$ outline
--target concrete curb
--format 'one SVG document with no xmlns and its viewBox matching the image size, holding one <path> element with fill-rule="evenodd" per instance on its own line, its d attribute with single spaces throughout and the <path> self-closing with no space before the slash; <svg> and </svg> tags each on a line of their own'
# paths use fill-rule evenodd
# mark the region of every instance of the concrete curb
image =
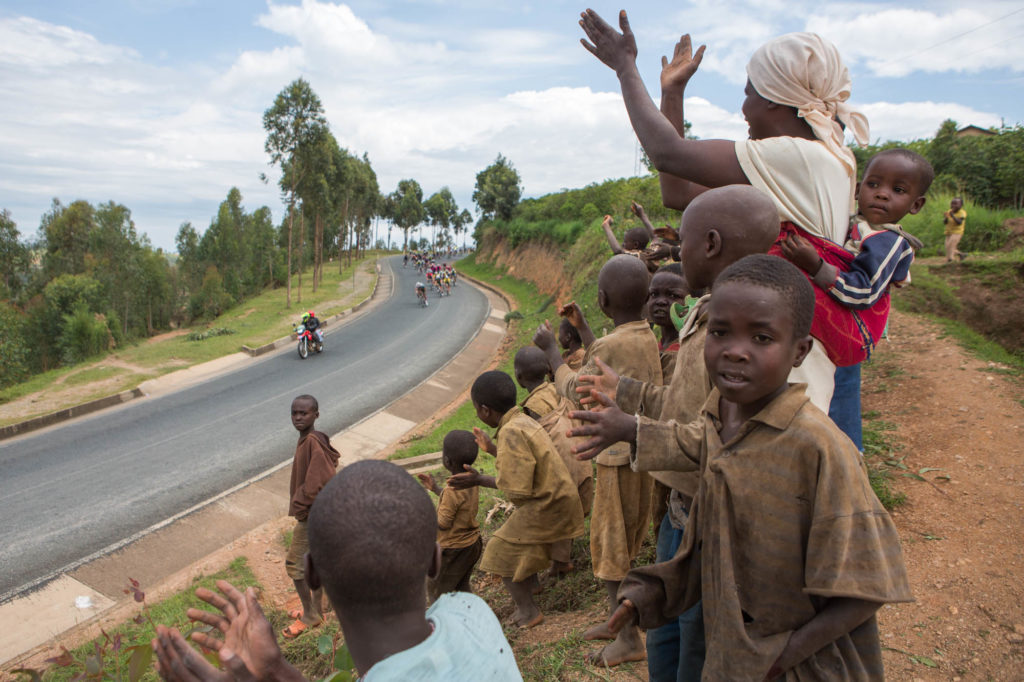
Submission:
<svg viewBox="0 0 1024 682">
<path fill-rule="evenodd" d="M 87 402 L 0 428 L 0 441 L 7 439 L 105 409 L 147 395 L 137 386 L 136 388 Z M 379 260 L 375 263 L 376 275 L 373 288 L 368 296 L 354 306 L 324 320 L 324 327 L 360 310 L 376 297 L 380 280 L 380 265 Z M 296 337 L 294 334 L 256 348 L 241 345 L 241 350 L 252 357 L 258 357 L 294 341 Z"/>
<path fill-rule="evenodd" d="M 361 309 L 376 297 L 380 279 L 380 267 L 379 260 L 375 263 L 376 275 L 373 288 L 368 296 L 354 306 L 321 321 L 322 328 L 326 328 L 346 316 L 355 313 Z M 293 332 L 287 336 L 255 348 L 250 347 L 243 344 L 240 349 L 252 357 L 258 357 L 293 342 L 297 339 L 297 335 Z"/>
<path fill-rule="evenodd" d="M 136 388 L 87 402 L 11 425 L 0 427 L 0 441 L 9 438 L 94 412 L 144 396 L 144 394 L 140 388 Z"/>
<path fill-rule="evenodd" d="M 509 295 L 505 292 L 497 287 L 472 277 L 461 272 L 458 273 L 459 278 L 465 279 L 471 282 L 477 286 L 488 290 L 494 293 L 503 300 L 510 311 L 514 310 L 513 302 Z"/>
</svg>

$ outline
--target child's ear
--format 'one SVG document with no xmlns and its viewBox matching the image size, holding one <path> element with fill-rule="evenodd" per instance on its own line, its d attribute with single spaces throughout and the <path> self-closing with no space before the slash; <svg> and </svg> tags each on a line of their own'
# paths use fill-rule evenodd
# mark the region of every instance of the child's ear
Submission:
<svg viewBox="0 0 1024 682">
<path fill-rule="evenodd" d="M 812 337 L 808 335 L 796 342 L 796 354 L 792 367 L 799 367 L 811 350 L 813 343 Z"/>
<path fill-rule="evenodd" d="M 428 571 L 427 577 L 432 579 L 437 578 L 440 572 L 442 551 L 440 545 L 435 542 L 433 554 Z"/>
<path fill-rule="evenodd" d="M 913 215 L 918 213 L 924 206 L 926 202 L 926 196 L 919 196 L 914 202 L 907 213 Z"/>
<path fill-rule="evenodd" d="M 608 295 L 606 291 L 602 289 L 598 289 L 598 303 L 599 307 L 603 310 L 608 307 Z"/>
<path fill-rule="evenodd" d="M 723 246 L 722 236 L 717 229 L 712 228 L 705 234 L 705 258 L 713 258 L 721 253 Z"/>
</svg>

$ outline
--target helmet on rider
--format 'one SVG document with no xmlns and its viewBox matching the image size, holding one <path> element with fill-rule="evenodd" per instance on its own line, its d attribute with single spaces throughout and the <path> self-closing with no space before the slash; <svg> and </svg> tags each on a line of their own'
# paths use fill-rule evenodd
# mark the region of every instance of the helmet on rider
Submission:
<svg viewBox="0 0 1024 682">
<path fill-rule="evenodd" d="M 302 322 L 305 323 L 310 317 L 310 313 L 306 312 L 308 313 L 304 313 L 302 317 Z"/>
</svg>

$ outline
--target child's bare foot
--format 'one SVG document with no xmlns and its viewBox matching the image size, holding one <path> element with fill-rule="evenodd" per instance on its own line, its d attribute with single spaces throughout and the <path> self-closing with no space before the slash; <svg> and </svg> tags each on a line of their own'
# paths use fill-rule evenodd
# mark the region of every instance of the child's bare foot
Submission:
<svg viewBox="0 0 1024 682">
<path fill-rule="evenodd" d="M 601 623 L 587 629 L 582 638 L 587 641 L 600 640 L 612 640 L 616 639 L 616 635 L 609 631 L 606 623 Z"/>
<path fill-rule="evenodd" d="M 535 606 L 531 605 L 531 607 L 524 610 L 517 608 L 513 616 L 513 622 L 517 625 L 524 628 L 531 628 L 540 624 L 544 621 L 544 617 L 541 611 Z"/>
<path fill-rule="evenodd" d="M 641 661 L 646 659 L 645 648 L 640 638 L 637 628 L 628 626 L 622 630 L 614 641 L 598 650 L 587 655 L 587 662 L 598 666 L 612 667 L 627 662 Z"/>
</svg>

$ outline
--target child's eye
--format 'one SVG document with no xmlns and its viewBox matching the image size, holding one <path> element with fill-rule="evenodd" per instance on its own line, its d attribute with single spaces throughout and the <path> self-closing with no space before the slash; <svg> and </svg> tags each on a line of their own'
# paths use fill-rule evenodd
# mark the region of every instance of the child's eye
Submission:
<svg viewBox="0 0 1024 682">
<path fill-rule="evenodd" d="M 907 190 L 904 188 L 899 186 L 895 186 L 897 187 L 894 187 L 894 192 L 899 193 L 905 193 Z"/>
<path fill-rule="evenodd" d="M 774 339 L 768 335 L 764 334 L 758 334 L 754 336 L 754 341 L 760 344 L 765 344 L 772 343 Z"/>
</svg>

